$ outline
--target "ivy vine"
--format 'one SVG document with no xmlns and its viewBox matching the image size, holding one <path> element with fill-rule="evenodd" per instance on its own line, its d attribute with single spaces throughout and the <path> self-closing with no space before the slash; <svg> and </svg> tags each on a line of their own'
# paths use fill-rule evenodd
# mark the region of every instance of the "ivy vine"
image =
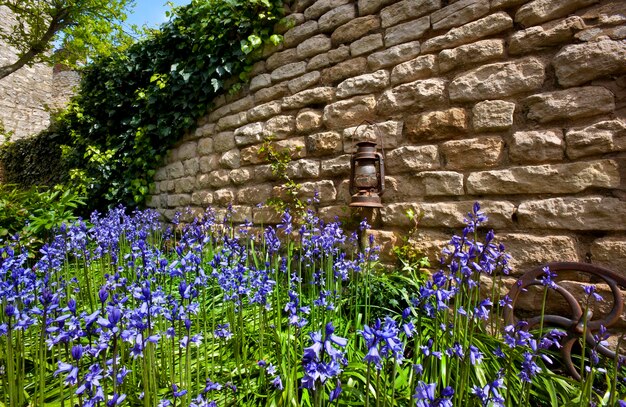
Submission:
<svg viewBox="0 0 626 407">
<path fill-rule="evenodd" d="M 135 206 L 144 202 L 156 169 L 162 164 L 164 155 L 171 146 L 206 113 L 216 95 L 225 92 L 234 77 L 244 81 L 251 66 L 252 56 L 268 42 L 278 43 L 282 38 L 272 34 L 272 28 L 283 15 L 282 0 L 193 0 L 191 4 L 175 9 L 174 17 L 148 38 L 132 46 L 126 52 L 94 61 L 84 69 L 79 92 L 59 119 L 58 131 L 70 147 L 64 150 L 64 159 L 72 167 L 71 178 L 85 188 L 93 207 L 101 207 L 111 203 Z"/>
</svg>

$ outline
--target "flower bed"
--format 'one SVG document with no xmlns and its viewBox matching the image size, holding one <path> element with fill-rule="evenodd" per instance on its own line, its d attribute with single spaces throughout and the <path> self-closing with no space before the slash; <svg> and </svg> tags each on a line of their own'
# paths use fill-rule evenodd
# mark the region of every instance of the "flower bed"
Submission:
<svg viewBox="0 0 626 407">
<path fill-rule="evenodd" d="M 590 405 L 616 405 L 625 393 L 623 360 L 599 361 L 591 351 L 577 361 L 584 367 L 581 382 L 563 376 L 553 353 L 563 332 L 545 329 L 527 333 L 523 324 L 503 327 L 499 317 L 508 298 L 498 298 L 501 276 L 508 274 L 507 256 L 490 231 L 483 235 L 479 227 L 486 219 L 476 204 L 461 235 L 453 237 L 443 254 L 439 270 L 427 278 L 417 270 L 389 275 L 378 271 L 376 248 L 365 237 L 366 223 L 350 235 L 337 223 L 323 223 L 309 211 L 300 227 L 295 225 L 287 212 L 277 228 L 258 229 L 250 225 L 232 225 L 229 216 L 220 221 L 210 213 L 173 233 L 159 225 L 156 213 L 148 211 L 126 215 L 121 207 L 104 216 L 94 213 L 88 225 L 81 221 L 60 229 L 55 239 L 35 254 L 22 250 L 18 239 L 0 246 L 0 386 L 0 405 L 159 406 L 315 406 L 328 405 L 403 406 Z M 481 297 L 481 277 L 491 279 L 491 298 Z M 551 290 L 551 272 L 546 270 L 544 290 Z"/>
</svg>

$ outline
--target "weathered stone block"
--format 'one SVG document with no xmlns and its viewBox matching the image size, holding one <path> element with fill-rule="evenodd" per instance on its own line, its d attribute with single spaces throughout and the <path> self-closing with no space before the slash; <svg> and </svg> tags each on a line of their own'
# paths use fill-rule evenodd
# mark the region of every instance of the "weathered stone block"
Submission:
<svg viewBox="0 0 626 407">
<path fill-rule="evenodd" d="M 218 168 L 218 156 L 214 154 L 215 155 L 200 157 L 199 162 L 200 168 L 200 172 L 204 174 L 208 173 Z"/>
<path fill-rule="evenodd" d="M 338 85 L 336 95 L 339 98 L 345 98 L 351 96 L 378 92 L 385 88 L 389 83 L 389 72 L 384 70 L 380 70 L 370 74 L 366 74 L 347 79 Z"/>
<path fill-rule="evenodd" d="M 525 99 L 525 103 L 528 108 L 527 118 L 543 123 L 563 119 L 570 119 L 586 117 L 613 112 L 615 105 L 613 93 L 603 87 L 594 86 L 590 86 L 545 93 L 531 96 Z"/>
<path fill-rule="evenodd" d="M 306 147 L 307 155 L 316 156 L 321 156 L 333 154 L 343 150 L 342 137 L 340 133 L 333 131 L 326 132 L 318 133 L 306 137 Z"/>
<path fill-rule="evenodd" d="M 211 154 L 213 151 L 213 138 L 207 138 L 209 137 L 201 139 L 198 141 L 197 151 L 199 155 L 203 156 Z"/>
<path fill-rule="evenodd" d="M 255 122 L 241 127 L 236 129 L 234 133 L 235 142 L 237 146 L 243 146 L 257 143 L 262 141 L 266 134 L 264 130 L 264 124 L 259 122 Z"/>
<path fill-rule="evenodd" d="M 514 167 L 504 170 L 477 172 L 470 174 L 467 180 L 467 190 L 469 194 L 523 194 L 556 193 L 577 193 L 593 187 L 602 188 L 617 188 L 620 182 L 619 169 L 616 162 L 608 160 L 589 162 L 579 162 L 566 164 Z"/>
<path fill-rule="evenodd" d="M 527 27 L 568 15 L 577 10 L 597 2 L 600 0 L 535 0 L 520 7 L 515 16 L 515 21 Z"/>
<path fill-rule="evenodd" d="M 511 255 L 509 262 L 512 274 L 519 275 L 537 266 L 556 261 L 580 261 L 576 244 L 576 240 L 568 236 L 536 236 L 524 233 L 511 233 L 509 234 L 496 234 L 497 241 L 505 246 L 506 252 Z"/>
<path fill-rule="evenodd" d="M 582 157 L 620 151 L 626 151 L 626 124 L 621 120 L 612 120 L 610 121 L 604 121 L 588 126 L 580 128 L 572 129 L 566 132 L 566 136 L 567 154 L 569 158 L 576 159 Z"/>
<path fill-rule="evenodd" d="M 526 3 L 530 0 L 491 0 L 491 6 L 492 10 L 504 8 L 508 8 L 514 6 L 520 5 L 521 4 Z"/>
<path fill-rule="evenodd" d="M 275 101 L 262 104 L 257 106 L 247 111 L 247 115 L 250 121 L 258 121 L 263 120 L 276 115 L 281 112 L 281 103 L 277 101 Z"/>
<path fill-rule="evenodd" d="M 339 129 L 358 124 L 365 120 L 372 119 L 375 113 L 376 103 L 376 98 L 370 94 L 365 96 L 357 96 L 353 98 L 336 102 L 325 107 L 324 110 L 323 120 L 327 127 L 333 129 Z"/>
<path fill-rule="evenodd" d="M 464 44 L 470 43 L 485 37 L 493 35 L 509 29 L 513 27 L 513 21 L 506 12 L 498 12 L 462 26 L 452 29 L 443 35 L 432 38 L 422 43 L 421 49 L 422 53 L 428 53 L 447 48 L 452 48 Z"/>
<path fill-rule="evenodd" d="M 297 54 L 300 59 L 305 59 L 313 56 L 327 51 L 332 48 L 330 37 L 323 34 L 318 34 L 300 43 L 297 47 Z"/>
<path fill-rule="evenodd" d="M 347 128 L 343 130 L 344 148 L 344 152 L 351 153 L 355 151 L 357 142 L 366 141 L 374 142 L 380 144 L 382 139 L 382 145 L 384 149 L 391 149 L 397 147 L 402 136 L 403 123 L 400 121 L 386 121 L 373 124 L 360 124 L 359 126 Z"/>
<path fill-rule="evenodd" d="M 427 170 L 438 169 L 440 165 L 437 147 L 432 145 L 425 146 L 405 146 L 388 152 L 386 159 L 386 164 L 387 172 L 391 175 L 404 172 L 411 172 Z"/>
<path fill-rule="evenodd" d="M 240 204 L 256 205 L 257 204 L 266 202 L 271 196 L 272 186 L 271 184 L 260 184 L 255 186 L 242 187 L 237 193 L 237 202 Z"/>
<path fill-rule="evenodd" d="M 264 206 L 259 208 L 256 207 L 252 209 L 252 217 L 254 224 L 264 225 L 273 224 L 277 224 L 281 222 L 282 217 L 282 213 L 280 213 L 273 207 Z"/>
<path fill-rule="evenodd" d="M 390 79 L 392 85 L 396 85 L 421 79 L 425 79 L 433 76 L 439 71 L 436 62 L 436 57 L 433 55 L 424 55 L 398 65 L 393 68 Z"/>
<path fill-rule="evenodd" d="M 323 32 L 332 32 L 338 27 L 352 20 L 357 16 L 356 12 L 356 8 L 354 4 L 345 4 L 345 5 L 335 8 L 327 12 L 319 18 L 318 22 L 320 31 Z"/>
<path fill-rule="evenodd" d="M 441 151 L 444 158 L 446 168 L 459 170 L 466 169 L 488 168 L 498 165 L 502 159 L 503 142 L 501 138 L 492 136 L 470 139 L 447 141 L 441 145 Z"/>
<path fill-rule="evenodd" d="M 559 128 L 554 130 L 528 131 L 516 132 L 513 136 L 513 140 L 509 148 L 509 155 L 512 161 L 522 163 L 531 163 L 549 161 L 559 161 L 563 159 L 564 155 L 564 146 L 562 132 Z"/>
<path fill-rule="evenodd" d="M 279 67 L 272 71 L 271 76 L 272 80 L 278 82 L 283 80 L 292 78 L 304 74 L 306 71 L 306 62 L 302 61 L 284 65 Z"/>
<path fill-rule="evenodd" d="M 168 195 L 167 198 L 167 206 L 173 208 L 182 208 L 188 206 L 191 202 L 191 196 L 188 194 L 176 194 L 172 195 Z"/>
<path fill-rule="evenodd" d="M 315 87 L 317 88 L 308 89 L 291 96 L 283 98 L 282 105 L 281 103 L 282 109 L 287 110 L 298 109 L 313 104 L 325 104 L 331 102 L 335 96 L 335 89 L 331 87 Z"/>
<path fill-rule="evenodd" d="M 390 5 L 382 10 L 380 14 L 383 29 L 384 28 L 390 27 L 402 22 L 420 17 L 440 8 L 441 4 L 441 0 L 403 0 Z"/>
<path fill-rule="evenodd" d="M 592 244 L 590 249 L 591 253 L 591 259 L 592 263 L 601 265 L 624 275 L 626 275 L 626 238 L 622 237 L 609 237 L 595 240 Z"/>
<path fill-rule="evenodd" d="M 246 183 L 252 180 L 254 175 L 253 172 L 250 168 L 238 168 L 232 170 L 229 175 L 231 182 L 236 185 L 241 185 Z"/>
<path fill-rule="evenodd" d="M 565 87 L 577 86 L 603 76 L 622 73 L 626 72 L 626 41 L 621 41 L 603 40 L 605 41 L 590 42 L 582 44 L 574 44 L 563 47 L 552 61 L 559 83 Z"/>
<path fill-rule="evenodd" d="M 266 68 L 270 71 L 272 71 L 288 64 L 298 62 L 299 60 L 296 49 L 291 48 L 284 51 L 274 53 L 266 59 Z"/>
<path fill-rule="evenodd" d="M 242 112 L 220 118 L 216 124 L 216 131 L 220 132 L 222 131 L 236 128 L 246 124 L 247 122 L 247 116 L 245 112 Z M 263 89 L 257 93 L 265 91 Z"/>
<path fill-rule="evenodd" d="M 287 137 L 292 134 L 295 130 L 295 117 L 288 115 L 279 115 L 281 116 L 276 116 L 268 120 L 265 125 L 265 134 L 271 135 L 276 138 L 283 138 Z"/>
<path fill-rule="evenodd" d="M 274 86 L 261 89 L 254 94 L 254 98 L 256 103 L 262 103 L 267 102 L 278 99 L 290 93 L 287 84 L 282 83 Z"/>
<path fill-rule="evenodd" d="M 344 61 L 350 57 L 350 50 L 349 46 L 345 45 L 341 45 L 337 48 L 333 49 L 326 53 L 318 55 L 310 59 L 309 63 L 307 65 L 307 70 L 314 70 L 324 68 L 329 66 L 329 65 L 338 63 Z"/>
<path fill-rule="evenodd" d="M 379 253 L 381 261 L 385 262 L 397 261 L 397 256 L 395 253 L 394 249 L 400 241 L 400 236 L 394 232 L 370 229 L 365 232 L 365 242 L 370 240 L 373 242 L 373 246 L 378 246 L 380 249 Z"/>
<path fill-rule="evenodd" d="M 323 160 L 321 164 L 321 176 L 325 178 L 327 177 L 331 178 L 348 175 L 350 172 L 350 168 L 351 154 L 345 154 L 338 157 L 330 159 Z"/>
<path fill-rule="evenodd" d="M 477 131 L 501 131 L 508 130 L 513 124 L 513 116 L 515 109 L 515 103 L 508 102 L 500 100 L 491 100 L 477 103 L 472 110 L 473 116 L 473 128 Z"/>
<path fill-rule="evenodd" d="M 279 22 L 275 24 L 273 29 L 274 33 L 279 34 L 285 34 L 288 30 L 305 22 L 305 18 L 304 14 L 295 12 L 291 9 L 292 13 L 282 18 Z"/>
<path fill-rule="evenodd" d="M 490 7 L 489 0 L 460 0 L 432 13 L 430 17 L 433 30 L 437 30 L 455 27 L 475 20 L 483 16 L 489 12 Z"/>
<path fill-rule="evenodd" d="M 257 76 L 256 76 L 251 79 L 249 87 L 250 91 L 255 91 L 264 88 L 272 84 L 271 75 L 269 74 L 262 74 Z"/>
<path fill-rule="evenodd" d="M 186 176 L 194 176 L 198 173 L 199 169 L 199 159 L 198 157 L 194 157 L 184 161 L 183 162 L 184 171 Z"/>
<path fill-rule="evenodd" d="M 464 194 L 463 183 L 463 174 L 449 171 L 426 171 L 418 174 L 416 177 L 418 181 L 422 186 L 425 196 L 456 196 Z"/>
<path fill-rule="evenodd" d="M 462 201 L 460 202 L 416 203 L 406 203 L 390 204 L 381 209 L 381 218 L 384 225 L 403 227 L 404 228 L 412 226 L 410 221 L 405 214 L 410 209 L 417 213 L 425 213 L 420 222 L 421 227 L 431 227 L 462 228 L 464 225 L 464 219 L 471 210 L 475 201 Z M 515 211 L 515 205 L 509 202 L 503 201 L 482 201 L 481 208 L 484 212 L 489 214 L 489 218 L 486 226 L 492 228 L 500 229 L 512 226 L 512 217 Z"/>
<path fill-rule="evenodd" d="M 361 17 L 354 19 L 339 27 L 332 33 L 331 37 L 332 43 L 336 45 L 352 42 L 376 30 L 380 27 L 380 18 L 377 16 L 371 15 L 369 16 Z"/>
<path fill-rule="evenodd" d="M 437 78 L 433 79 L 420 80 L 400 85 L 386 91 L 379 97 L 378 104 L 379 111 L 383 114 L 392 114 L 409 109 L 421 109 L 432 108 L 445 102 L 445 96 L 446 80 Z"/>
<path fill-rule="evenodd" d="M 506 97 L 520 93 L 529 92 L 541 88 L 545 78 L 544 66 L 537 58 L 526 58 L 518 60 L 481 66 L 455 78 L 449 85 L 450 99 L 454 101 L 473 101 Z"/>
<path fill-rule="evenodd" d="M 322 118 L 323 114 L 321 111 L 315 110 L 306 109 L 299 112 L 296 118 L 296 128 L 298 132 L 306 132 L 320 128 L 322 124 Z"/>
<path fill-rule="evenodd" d="M 184 176 L 184 167 L 182 162 L 176 162 L 167 166 L 167 178 L 171 180 L 172 179 L 174 179 L 179 178 Z"/>
<path fill-rule="evenodd" d="M 213 150 L 216 152 L 224 152 L 230 150 L 235 147 L 235 143 L 234 132 L 222 132 L 217 134 L 213 138 Z"/>
<path fill-rule="evenodd" d="M 191 196 L 191 204 L 198 206 L 205 207 L 210 206 L 213 202 L 213 196 L 211 192 L 207 191 L 195 191 Z"/>
<path fill-rule="evenodd" d="M 309 7 L 304 11 L 305 18 L 309 20 L 313 20 L 317 19 L 321 16 L 327 12 L 345 4 L 350 3 L 351 0 L 317 0 Z"/>
<path fill-rule="evenodd" d="M 193 141 L 189 142 L 184 143 L 177 148 L 177 157 L 179 160 L 183 160 L 195 157 L 197 156 L 197 142 Z"/>
<path fill-rule="evenodd" d="M 319 71 L 313 71 L 289 81 L 287 85 L 291 93 L 295 94 L 312 86 L 317 84 L 319 81 L 321 76 Z M 250 112 L 247 113 L 250 115 Z"/>
<path fill-rule="evenodd" d="M 290 178 L 298 179 L 307 178 L 318 178 L 320 170 L 320 162 L 316 160 L 303 159 L 288 163 L 286 173 Z"/>
<path fill-rule="evenodd" d="M 369 53 L 384 46 L 383 41 L 382 34 L 372 34 L 361 38 L 355 41 L 350 44 L 350 52 L 351 56 L 356 57 L 365 54 Z"/>
<path fill-rule="evenodd" d="M 421 38 L 426 31 L 430 28 L 430 16 L 426 16 L 418 19 L 400 24 L 386 29 L 384 38 L 385 46 L 389 47 L 406 42 L 413 41 Z"/>
<path fill-rule="evenodd" d="M 235 199 L 235 191 L 229 188 L 227 189 L 220 189 L 215 191 L 213 195 L 215 203 L 222 206 L 226 206 L 234 203 Z"/>
<path fill-rule="evenodd" d="M 554 198 L 542 200 L 522 202 L 519 206 L 517 213 L 520 226 L 524 228 L 533 229 L 595 230 L 619 231 L 626 230 L 626 202 L 615 198 L 597 197 L 569 198 Z"/>
<path fill-rule="evenodd" d="M 305 200 L 308 199 L 312 199 L 317 194 L 321 204 L 327 204 L 332 203 L 336 200 L 337 192 L 334 185 L 332 181 L 328 180 L 322 180 L 324 181 L 310 182 L 306 182 L 302 183 L 299 192 L 301 198 Z"/>
<path fill-rule="evenodd" d="M 440 51 L 438 58 L 439 70 L 445 72 L 461 67 L 465 67 L 484 62 L 504 57 L 504 41 L 499 39 L 477 41 L 471 44 L 463 45 L 453 49 Z"/>
<path fill-rule="evenodd" d="M 231 169 L 239 168 L 241 165 L 240 153 L 239 149 L 233 149 L 226 152 L 220 157 L 219 164 L 223 167 Z"/>
<path fill-rule="evenodd" d="M 373 53 L 367 57 L 369 67 L 374 70 L 391 66 L 407 61 L 418 56 L 420 52 L 419 41 L 414 41 L 408 43 L 397 45 L 381 51 Z"/>
<path fill-rule="evenodd" d="M 285 33 L 283 37 L 284 43 L 286 47 L 291 48 L 296 46 L 303 41 L 311 37 L 319 32 L 318 21 L 307 21 L 291 29 Z M 276 66 L 267 69 L 273 69 L 278 66 Z"/>
<path fill-rule="evenodd" d="M 363 16 L 366 15 L 375 13 L 385 6 L 394 2 L 396 0 L 358 0 L 358 7 L 359 15 Z"/>
<path fill-rule="evenodd" d="M 333 84 L 345 79 L 361 74 L 367 71 L 367 60 L 363 56 L 358 58 L 354 58 L 340 63 L 332 67 L 325 69 L 322 73 L 321 82 L 325 84 Z"/>
<path fill-rule="evenodd" d="M 546 48 L 553 47 L 573 40 L 575 34 L 585 28 L 585 24 L 581 17 L 577 16 L 572 16 L 560 21 L 555 24 L 550 24 L 546 27 L 538 26 L 515 32 L 510 38 L 509 43 L 509 54 L 516 55 L 540 50 Z"/>
<path fill-rule="evenodd" d="M 416 141 L 427 140 L 431 140 L 448 139 L 467 131 L 467 117 L 464 109 L 458 108 L 454 108 L 446 110 L 430 112 L 423 114 L 409 117 L 406 121 L 407 136 Z"/>
<path fill-rule="evenodd" d="M 196 178 L 193 176 L 187 176 L 176 180 L 174 190 L 176 194 L 191 193 L 196 187 Z"/>
</svg>

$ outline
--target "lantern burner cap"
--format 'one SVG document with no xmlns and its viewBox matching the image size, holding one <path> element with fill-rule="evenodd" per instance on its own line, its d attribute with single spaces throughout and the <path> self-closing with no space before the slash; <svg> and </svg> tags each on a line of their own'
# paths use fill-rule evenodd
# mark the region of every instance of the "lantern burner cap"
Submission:
<svg viewBox="0 0 626 407">
<path fill-rule="evenodd" d="M 358 193 L 352 196 L 351 199 L 350 207 L 362 207 L 379 208 L 383 208 L 382 202 L 380 197 L 378 194 L 370 192 L 364 193 Z"/>
</svg>

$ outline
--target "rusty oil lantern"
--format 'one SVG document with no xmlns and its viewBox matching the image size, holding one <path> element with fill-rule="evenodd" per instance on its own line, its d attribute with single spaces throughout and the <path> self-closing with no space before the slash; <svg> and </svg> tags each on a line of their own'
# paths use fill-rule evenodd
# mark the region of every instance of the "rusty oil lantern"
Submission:
<svg viewBox="0 0 626 407">
<path fill-rule="evenodd" d="M 351 200 L 350 207 L 382 208 L 383 206 L 380 198 L 384 191 L 384 155 L 377 151 L 377 143 L 369 141 L 356 142 L 356 151 L 352 154 L 351 161 L 351 171 L 349 187 L 350 194 L 352 195 Z M 379 139 L 380 133 L 377 128 Z"/>
</svg>

